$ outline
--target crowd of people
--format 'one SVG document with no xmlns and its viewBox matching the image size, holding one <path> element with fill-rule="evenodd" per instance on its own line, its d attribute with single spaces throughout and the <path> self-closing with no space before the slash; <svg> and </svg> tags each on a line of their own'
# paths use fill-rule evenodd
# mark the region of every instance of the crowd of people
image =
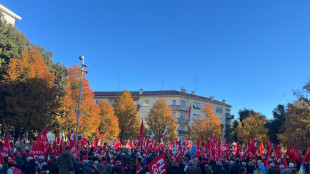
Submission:
<svg viewBox="0 0 310 174">
<path fill-rule="evenodd" d="M 100 155 L 95 152 L 93 148 L 87 148 L 83 151 L 80 152 L 80 157 L 76 158 L 71 152 L 69 147 L 66 147 L 59 156 L 39 156 L 35 158 L 29 157 L 27 149 L 16 148 L 15 152 L 4 158 L 4 163 L 0 165 L 0 174 L 8 173 L 9 174 L 53 174 L 145 174 L 149 172 L 147 166 L 152 161 L 160 154 L 165 153 L 166 157 L 166 173 L 169 174 L 297 174 L 301 165 L 298 159 L 294 163 L 286 159 L 288 165 L 286 168 L 281 160 L 274 161 L 270 159 L 267 167 L 261 160 L 261 156 L 254 159 L 249 158 L 241 160 L 232 154 L 228 160 L 218 161 L 213 161 L 201 157 L 192 159 L 189 151 L 182 158 L 176 159 L 175 156 L 171 150 L 157 152 L 151 151 L 148 152 L 123 148 L 115 150 L 109 146 L 108 150 L 104 155 Z M 309 165 L 306 161 L 304 165 L 307 173 L 309 172 Z"/>
</svg>

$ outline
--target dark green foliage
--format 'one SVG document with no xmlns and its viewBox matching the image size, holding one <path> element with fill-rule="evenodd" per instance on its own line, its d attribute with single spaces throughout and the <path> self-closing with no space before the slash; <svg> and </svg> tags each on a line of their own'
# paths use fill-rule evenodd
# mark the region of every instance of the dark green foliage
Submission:
<svg viewBox="0 0 310 174">
<path fill-rule="evenodd" d="M 267 121 L 266 126 L 268 129 L 268 135 L 272 143 L 278 144 L 280 143 L 278 139 L 277 134 L 282 133 L 281 128 L 285 120 L 285 117 L 286 109 L 284 105 L 279 104 L 273 111 L 273 119 Z"/>
</svg>

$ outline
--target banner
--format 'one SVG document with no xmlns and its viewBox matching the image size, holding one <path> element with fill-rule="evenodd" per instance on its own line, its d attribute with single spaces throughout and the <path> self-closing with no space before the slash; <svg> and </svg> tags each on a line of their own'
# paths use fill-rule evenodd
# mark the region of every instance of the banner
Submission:
<svg viewBox="0 0 310 174">
<path fill-rule="evenodd" d="M 162 153 L 161 155 L 156 158 L 147 165 L 147 167 L 150 172 L 150 174 L 165 174 L 167 173 L 166 160 L 165 153 Z"/>
<path fill-rule="evenodd" d="M 28 155 L 29 156 L 35 158 L 39 157 L 40 156 L 45 156 L 45 154 L 46 154 L 49 147 L 50 146 L 46 135 L 46 127 L 45 127 L 37 138 L 32 146 L 32 147 Z"/>
<path fill-rule="evenodd" d="M 8 156 L 8 152 L 9 153 L 11 148 L 10 145 L 10 134 L 8 133 L 5 141 L 2 146 L 0 158 L 0 163 L 3 164 L 4 162 L 4 158 Z"/>
</svg>

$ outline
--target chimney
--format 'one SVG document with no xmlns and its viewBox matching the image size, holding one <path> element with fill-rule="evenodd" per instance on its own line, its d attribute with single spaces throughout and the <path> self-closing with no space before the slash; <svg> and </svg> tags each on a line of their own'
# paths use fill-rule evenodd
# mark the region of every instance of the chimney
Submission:
<svg viewBox="0 0 310 174">
<path fill-rule="evenodd" d="M 195 95 L 195 91 L 191 91 L 191 94 Z"/>
<path fill-rule="evenodd" d="M 142 95 L 143 93 L 143 89 L 139 89 L 139 95 Z"/>
<path fill-rule="evenodd" d="M 226 104 L 226 99 L 225 101 L 223 98 L 222 103 Z"/>
<path fill-rule="evenodd" d="M 181 85 L 181 92 L 186 93 L 185 87 L 184 89 Z"/>
<path fill-rule="evenodd" d="M 214 101 L 214 96 L 210 96 L 210 100 L 213 101 Z"/>
</svg>

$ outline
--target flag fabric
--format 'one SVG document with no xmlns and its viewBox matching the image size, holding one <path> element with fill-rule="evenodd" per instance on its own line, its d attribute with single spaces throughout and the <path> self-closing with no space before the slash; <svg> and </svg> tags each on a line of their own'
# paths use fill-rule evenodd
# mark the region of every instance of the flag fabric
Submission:
<svg viewBox="0 0 310 174">
<path fill-rule="evenodd" d="M 155 135 L 154 134 L 152 130 L 150 130 L 150 133 L 146 143 L 146 147 L 147 151 L 151 150 L 153 145 L 153 139 Z"/>
<path fill-rule="evenodd" d="M 190 122 L 191 110 L 191 105 L 190 105 L 188 113 L 188 122 Z"/>
<path fill-rule="evenodd" d="M 160 139 L 163 140 L 164 137 L 167 133 L 168 132 L 167 127 L 167 122 L 164 127 L 164 130 L 163 131 Z"/>
<path fill-rule="evenodd" d="M 149 170 L 150 174 L 165 174 L 167 173 L 166 160 L 165 153 L 162 153 L 161 155 L 156 158 L 148 164 L 147 163 L 147 167 Z"/>
<path fill-rule="evenodd" d="M 195 158 L 198 158 L 200 155 L 200 138 L 198 138 L 196 147 Z"/>
<path fill-rule="evenodd" d="M 138 148 L 142 149 L 143 147 L 143 129 L 144 127 L 143 122 L 143 118 L 140 126 L 140 130 L 136 141 L 137 143 L 136 150 Z"/>
<path fill-rule="evenodd" d="M 306 162 L 310 160 L 310 142 L 308 146 L 308 147 L 304 156 L 302 160 L 304 162 Z"/>
<path fill-rule="evenodd" d="M 264 155 L 263 154 L 263 152 L 264 146 L 262 141 L 261 140 L 260 147 L 260 156 Z"/>
<path fill-rule="evenodd" d="M 272 144 L 268 136 L 267 138 L 267 154 L 265 154 L 269 156 L 270 158 L 272 154 Z"/>
<path fill-rule="evenodd" d="M 1 151 L 0 159 L 0 163 L 3 164 L 4 162 L 4 158 L 8 156 L 8 152 L 9 153 L 11 148 L 10 145 L 10 134 L 8 133 L 4 143 L 2 146 Z"/>
<path fill-rule="evenodd" d="M 45 156 L 46 153 L 49 147 L 49 143 L 46 135 L 46 126 L 39 135 L 32 146 L 32 147 L 29 153 L 28 152 L 28 156 L 35 158 L 39 157 L 40 156 Z"/>
<path fill-rule="evenodd" d="M 298 173 L 299 174 L 306 174 L 305 165 L 304 167 L 304 162 L 303 162 Z"/>
</svg>

